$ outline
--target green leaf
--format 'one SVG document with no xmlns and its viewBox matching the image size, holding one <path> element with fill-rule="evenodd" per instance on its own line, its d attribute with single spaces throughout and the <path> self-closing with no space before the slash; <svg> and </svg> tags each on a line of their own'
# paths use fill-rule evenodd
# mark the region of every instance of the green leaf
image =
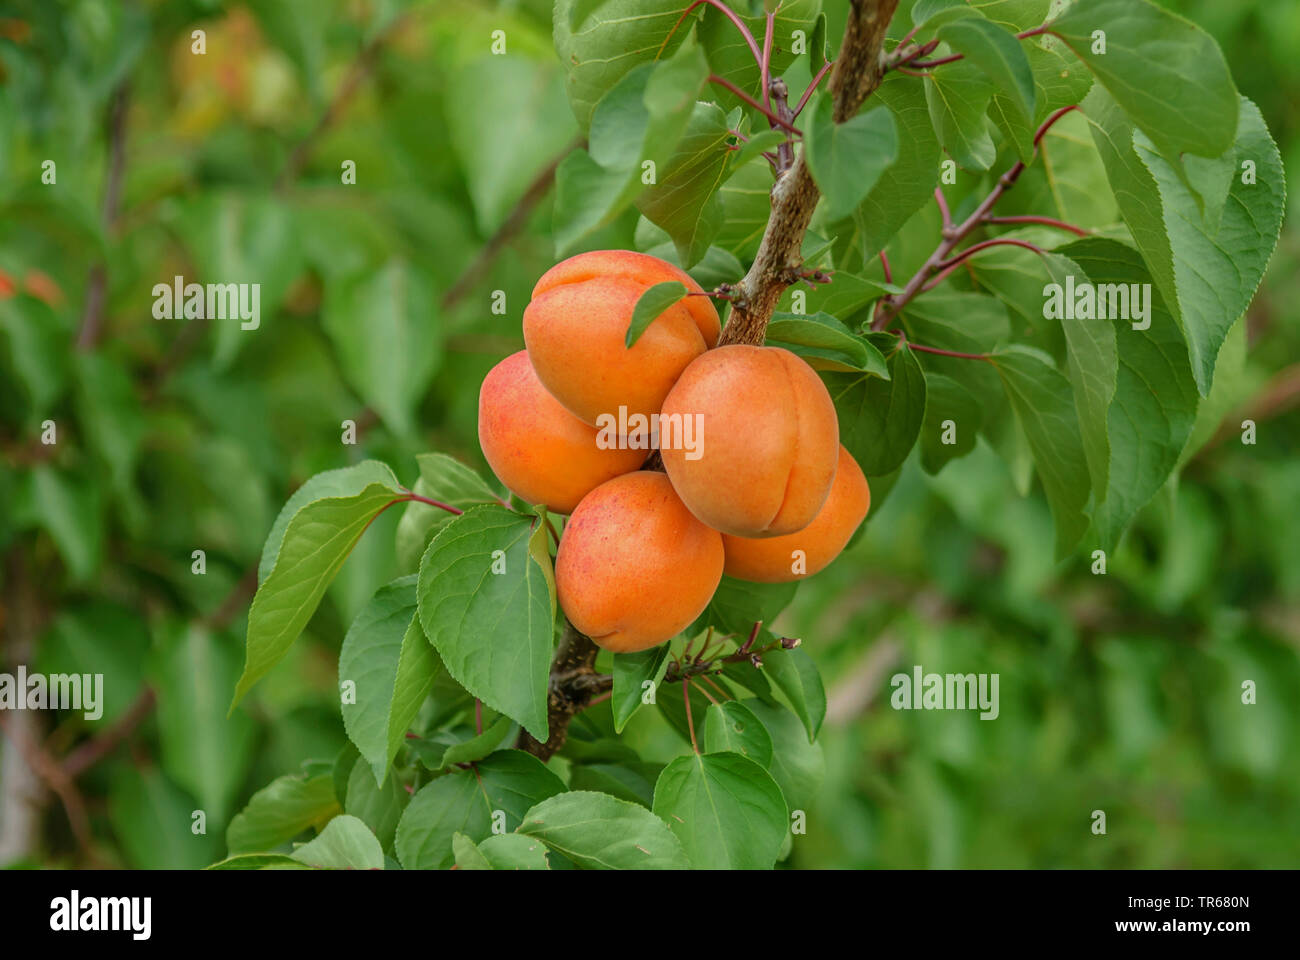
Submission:
<svg viewBox="0 0 1300 960">
<path fill-rule="evenodd" d="M 45 463 L 39 463 L 30 470 L 28 484 L 29 511 L 33 521 L 49 533 L 74 583 L 85 582 L 97 570 L 102 558 L 104 528 L 100 513 L 101 496 L 97 487 L 81 483 L 69 473 Z"/>
<path fill-rule="evenodd" d="M 1280 155 L 1255 104 L 1243 98 L 1236 142 L 1230 153 L 1232 174 L 1228 195 L 1216 226 L 1207 223 L 1203 206 L 1175 167 L 1159 155 L 1153 144 L 1133 129 L 1105 92 L 1095 88 L 1084 104 L 1112 188 L 1124 218 L 1162 296 L 1184 331 L 1199 392 L 1207 396 L 1212 383 L 1215 360 L 1229 329 L 1244 312 L 1253 297 L 1277 243 L 1286 200 L 1285 175 Z M 1246 162 L 1252 164 L 1254 183 L 1244 183 Z"/>
<path fill-rule="evenodd" d="M 1088 466 L 1094 502 L 1102 502 L 1107 493 L 1111 452 L 1108 428 L 1108 414 L 1115 391 L 1119 360 L 1116 343 L 1115 326 L 1111 323 L 1077 316 L 1077 312 L 1070 308 L 1060 320 L 1066 338 L 1068 371 L 1073 390 L 1082 443 Z M 1043 259 L 1053 282 L 1061 288 L 1063 297 L 1080 285 L 1100 282 L 1089 277 L 1081 266 L 1061 255 L 1049 254 Z M 1074 277 L 1072 288 L 1069 277 Z"/>
<path fill-rule="evenodd" d="M 36 667 L 47 676 L 55 674 L 100 674 L 105 678 L 98 707 L 102 715 L 97 719 L 84 718 L 90 729 L 109 726 L 123 716 L 136 700 L 144 684 L 151 642 L 149 629 L 143 617 L 144 612 L 99 600 L 69 604 L 65 599 L 65 605 L 38 642 Z M 232 741 L 239 740 L 238 724 L 234 726 Z M 164 735 L 164 750 L 168 752 Z"/>
<path fill-rule="evenodd" d="M 1112 551 L 1124 529 L 1138 512 L 1163 486 L 1177 464 L 1195 423 L 1199 399 L 1181 332 L 1153 289 L 1149 329 L 1136 330 L 1127 318 L 1088 321 L 1094 325 L 1113 326 L 1118 363 L 1114 394 L 1108 409 L 1106 425 L 1110 442 L 1107 484 L 1094 509 L 1093 522 L 1103 550 Z M 1137 251 L 1117 242 L 1098 238 L 1078 241 L 1061 250 L 1080 266 L 1094 284 L 1151 284 L 1151 279 Z"/>
<path fill-rule="evenodd" d="M 1028 348 L 1012 346 L 1000 351 L 993 356 L 994 366 L 1002 380 L 1006 394 L 1027 439 L 1055 521 L 1057 557 L 1062 557 L 1072 549 L 1087 528 L 1087 520 L 1083 513 L 1090 491 L 1088 467 L 1069 381 L 1052 366 L 1049 359 Z"/>
<path fill-rule="evenodd" d="M 1083 61 L 1138 127 L 1150 137 L 1161 154 L 1174 159 L 1184 152 L 1214 158 L 1230 149 L 1238 130 L 1238 94 L 1218 43 L 1193 23 L 1146 0 L 1093 0 L 1074 4 L 1052 23 L 1052 30 Z M 1097 30 L 1105 31 L 1105 53 L 1101 53 L 1094 37 Z"/>
<path fill-rule="evenodd" d="M 279 662 L 314 613 L 324 593 L 355 544 L 376 515 L 401 495 L 401 489 L 390 469 L 375 461 L 365 461 L 354 466 L 316 475 L 289 499 L 268 536 L 259 570 L 261 582 L 249 613 L 245 666 L 230 708 L 232 712 L 249 688 Z"/>
<path fill-rule="evenodd" d="M 971 9 L 964 0 L 918 0 L 911 8 L 910 15 L 913 26 L 919 29 L 928 26 L 932 28 L 957 17 L 977 16 L 977 11 Z"/>
<path fill-rule="evenodd" d="M 613 658 L 611 706 L 613 712 L 615 732 L 621 732 L 632 715 L 641 706 L 646 682 L 652 683 L 656 688 L 666 672 L 669 649 L 669 644 L 662 644 L 636 653 L 615 654 Z"/>
<path fill-rule="evenodd" d="M 964 60 L 930 72 L 923 80 L 930 120 L 943 148 L 958 165 L 967 171 L 980 172 L 989 170 L 996 158 L 996 150 L 989 132 L 986 113 L 995 89 L 979 68 Z"/>
<path fill-rule="evenodd" d="M 332 775 L 325 774 L 309 777 L 298 775 L 282 776 L 254 794 L 244 809 L 233 818 L 227 830 L 227 845 L 231 854 L 248 853 L 271 850 L 288 842 L 311 827 L 319 828 L 341 811 L 334 795 Z"/>
<path fill-rule="evenodd" d="M 869 477 L 888 474 L 901 464 L 916 442 L 923 422 L 926 402 L 926 379 L 912 350 L 897 349 L 897 337 L 890 335 L 874 335 L 873 342 L 877 347 L 891 350 L 887 357 L 890 380 L 858 374 L 821 373 L 839 414 L 840 440 Z"/>
<path fill-rule="evenodd" d="M 252 721 L 247 715 L 226 716 L 225 694 L 238 676 L 240 663 L 237 649 L 194 620 L 188 627 L 173 630 L 160 654 L 155 676 L 158 700 L 158 724 L 163 764 L 169 776 L 193 795 L 212 821 L 224 824 L 252 757 L 254 730 Z"/>
<path fill-rule="evenodd" d="M 475 697 L 524 726 L 538 741 L 547 738 L 547 691 L 554 630 L 554 589 L 549 557 L 532 546 L 533 533 L 544 529 L 535 516 L 521 515 L 498 506 L 480 506 L 469 510 L 444 527 L 430 543 L 420 565 L 418 588 L 419 620 L 451 676 Z"/>
<path fill-rule="evenodd" d="M 276 196 L 231 190 L 194 192 L 179 210 L 179 221 L 172 224 L 177 236 L 185 237 L 199 275 L 205 282 L 224 284 L 239 283 L 258 284 L 258 328 L 243 329 L 244 320 L 237 308 L 227 310 L 227 319 L 211 318 L 215 334 L 214 364 L 219 370 L 229 367 L 241 349 L 266 332 L 269 319 L 274 315 L 303 268 L 304 260 L 291 209 Z M 185 277 L 187 282 L 197 282 L 198 278 Z"/>
<path fill-rule="evenodd" d="M 780 129 L 769 128 L 755 132 L 736 154 L 732 162 L 732 167 L 737 170 L 749 162 L 759 157 L 763 153 L 772 151 L 786 141 L 790 135 Z"/>
<path fill-rule="evenodd" d="M 902 227 L 932 196 L 939 177 L 940 146 L 928 107 L 929 96 L 923 83 L 899 73 L 890 71 L 872 96 L 893 113 L 899 143 L 898 160 L 884 171 L 854 215 L 854 224 L 861 237 L 863 264 L 878 253 Z"/>
<path fill-rule="evenodd" d="M 556 170 L 555 235 L 556 249 L 561 257 L 572 251 L 587 234 L 609 223 L 633 201 L 645 185 L 643 181 L 644 163 L 653 163 L 656 170 L 668 170 L 679 142 L 693 118 L 696 99 L 708 76 L 708 66 L 698 45 L 692 40 L 684 43 L 672 57 L 655 64 L 640 64 L 627 73 L 600 100 L 592 114 L 588 149 L 571 152 Z"/>
<path fill-rule="evenodd" d="M 692 867 L 699 869 L 771 869 L 774 865 L 787 833 L 787 806 L 780 789 L 769 773 L 754 761 L 732 752 L 678 757 L 665 768 L 656 785 L 653 810 L 677 836 Z"/>
<path fill-rule="evenodd" d="M 889 370 L 884 356 L 874 344 L 856 335 L 830 313 L 819 312 L 808 316 L 785 313 L 774 314 L 766 330 L 766 342 L 789 350 L 804 358 L 814 369 L 865 373 L 885 379 L 889 379 Z"/>
<path fill-rule="evenodd" d="M 738 754 L 754 761 L 766 769 L 770 766 L 772 759 L 772 743 L 770 735 L 750 709 L 737 699 L 710 705 L 705 718 L 704 739 L 706 753 L 711 754 L 730 752 Z"/>
<path fill-rule="evenodd" d="M 639 804 L 648 810 L 652 806 L 654 785 L 664 765 L 635 761 L 627 761 L 620 763 L 584 763 L 573 765 L 570 774 L 570 790 L 594 791 L 608 794 L 622 800 Z"/>
<path fill-rule="evenodd" d="M 476 504 L 500 502 L 498 495 L 476 471 L 447 455 L 439 453 L 425 453 L 417 456 L 420 474 L 412 488 L 415 494 L 458 508 L 461 512 Z M 395 539 L 399 569 L 416 573 L 421 558 L 435 532 L 453 519 L 456 513 L 412 500 L 405 508 L 398 525 Z"/>
<path fill-rule="evenodd" d="M 687 22 L 669 35 L 684 10 L 683 0 L 607 0 L 597 3 L 586 0 L 557 0 L 553 17 L 556 52 L 567 73 L 566 90 L 575 116 L 581 129 L 586 132 L 593 122 L 593 113 L 602 97 L 636 66 L 671 55 L 691 33 L 691 22 Z"/>
<path fill-rule="evenodd" d="M 824 720 L 827 706 L 826 695 L 820 674 L 813 659 L 800 645 L 790 650 L 775 651 L 764 658 L 764 670 L 767 676 L 787 698 L 796 715 L 805 727 L 809 742 L 815 741 Z"/>
<path fill-rule="evenodd" d="M 321 313 L 321 325 L 334 343 L 336 355 L 346 381 L 391 429 L 407 437 L 416 431 L 414 411 L 441 362 L 442 336 L 431 275 L 401 260 L 392 260 L 379 269 L 329 281 Z"/>
<path fill-rule="evenodd" d="M 718 9 L 705 7 L 698 31 L 711 72 L 726 79 L 742 90 L 756 94 L 761 88 L 759 67 L 745 40 L 733 24 Z M 795 30 L 802 30 L 806 38 L 814 36 L 817 18 L 821 10 L 823 0 L 785 0 L 775 11 L 770 76 L 781 76 L 797 60 L 793 51 Z M 746 11 L 738 11 L 761 49 L 765 27 L 765 19 L 762 15 L 746 16 Z M 727 110 L 740 104 L 739 99 L 720 86 L 710 88 L 710 94 Z M 679 11 L 687 5 L 678 3 Z"/>
<path fill-rule="evenodd" d="M 145 423 L 140 402 L 124 365 L 100 351 L 77 351 L 73 363 L 79 424 L 90 446 L 108 466 L 113 489 L 121 494 L 131 490 L 133 473 L 145 432 Z"/>
<path fill-rule="evenodd" d="M 350 684 L 353 696 L 344 699 L 341 707 L 345 730 L 367 763 L 375 784 L 382 783 L 386 772 L 433 683 L 439 667 L 437 656 L 427 643 L 416 615 L 417 578 L 413 574 L 380 588 L 358 614 L 344 638 L 339 657 L 339 685 Z"/>
<path fill-rule="evenodd" d="M 517 831 L 521 835 L 536 838 L 583 869 L 686 869 L 689 865 L 681 843 L 664 822 L 644 807 L 603 794 L 583 791 L 568 791 L 543 801 L 528 811 Z"/>
<path fill-rule="evenodd" d="M 288 855 L 280 854 L 264 854 L 257 853 L 232 856 L 204 868 L 210 870 L 250 870 L 273 869 L 291 869 L 302 870 L 311 869 L 308 865 Z"/>
<path fill-rule="evenodd" d="M 405 869 L 445 869 L 454 861 L 452 838 L 458 831 L 477 843 L 493 833 L 495 812 L 503 812 L 504 829 L 508 832 L 518 826 L 527 812 L 542 800 L 565 791 L 565 783 L 536 758 L 519 750 L 502 750 L 475 764 L 473 770 L 460 770 L 435 779 L 419 790 L 409 803 L 398 827 L 395 843 L 397 857 Z"/>
<path fill-rule="evenodd" d="M 899 151 L 898 137 L 892 113 L 886 107 L 875 107 L 838 124 L 832 119 L 833 105 L 831 96 L 824 95 L 817 98 L 811 117 L 805 128 L 805 155 L 811 173 L 825 200 L 827 216 L 833 220 L 849 216 L 859 205 L 887 168 L 897 160 Z"/>
<path fill-rule="evenodd" d="M 363 822 L 375 836 L 384 849 L 391 849 L 401 815 L 410 797 L 395 771 L 390 771 L 381 783 L 377 786 L 368 766 L 358 763 L 352 767 L 345 795 L 344 812 Z"/>
<path fill-rule="evenodd" d="M 793 600 L 798 583 L 760 584 L 736 579 L 724 575 L 706 610 L 688 630 L 689 635 L 695 636 L 711 625 L 723 633 L 747 636 L 756 621 L 771 623 L 782 610 Z"/>
<path fill-rule="evenodd" d="M 660 316 L 670 307 L 684 299 L 688 292 L 685 285 L 677 281 L 668 281 L 651 285 L 640 295 L 634 308 L 625 339 L 625 346 L 630 349 L 652 322 Z"/>
<path fill-rule="evenodd" d="M 977 435 L 984 421 L 982 408 L 976 396 L 960 382 L 940 373 L 926 372 L 926 410 L 920 439 L 922 468 L 928 473 L 937 474 L 951 460 L 965 456 L 974 449 Z M 954 443 L 945 443 L 948 420 L 952 422 Z"/>
<path fill-rule="evenodd" d="M 1006 136 L 1016 147 L 1019 158 L 1027 164 L 1032 163 L 1034 156 L 1033 139 L 1038 126 L 1053 112 L 1063 107 L 1080 104 L 1093 84 L 1092 74 L 1055 38 L 1047 37 L 1052 46 L 1041 45 L 1039 38 L 1020 42 L 1032 73 L 1035 89 L 1036 111 L 1028 118 L 1011 103 L 1008 97 L 1000 94 L 994 96 L 990 108 L 990 114 Z M 1054 158 L 1057 151 L 1049 149 Z M 1055 133 L 1060 124 L 1052 128 Z"/>
<path fill-rule="evenodd" d="M 545 846 L 538 840 L 513 833 L 490 836 L 477 845 L 463 834 L 456 834 L 453 840 L 457 869 L 538 870 L 550 869 Z"/>
<path fill-rule="evenodd" d="M 276 564 L 288 525 L 302 508 L 317 501 L 333 498 L 351 498 L 363 493 L 371 485 L 384 485 L 397 492 L 401 487 L 389 466 L 379 461 L 365 460 L 352 466 L 318 473 L 307 480 L 289 499 L 278 515 L 266 539 L 259 562 L 258 575 L 259 584 L 265 583 Z"/>
<path fill-rule="evenodd" d="M 443 73 L 447 103 L 475 105 L 473 109 L 451 109 L 444 113 L 448 143 L 458 158 L 473 205 L 479 236 L 491 236 L 505 221 L 547 162 L 575 139 L 578 129 L 565 102 L 563 65 L 549 58 L 493 55 L 484 46 L 482 54 Z M 482 122 L 485 116 L 510 117 L 510 122 L 487 125 Z"/>
<path fill-rule="evenodd" d="M 52 309 L 42 301 L 26 294 L 0 299 L 0 328 L 8 342 L 10 373 L 16 381 L 21 383 L 28 397 L 32 414 L 43 415 L 60 395 L 68 378 L 69 359 L 80 355 L 71 352 L 68 334 L 62 330 Z"/>
<path fill-rule="evenodd" d="M 319 868 L 346 869 L 384 869 L 384 858 L 380 843 L 361 820 L 345 814 L 336 817 L 329 822 L 319 836 L 295 849 L 291 857 L 307 865 Z"/>
<path fill-rule="evenodd" d="M 1036 111 L 1036 89 L 1034 77 L 1028 58 L 1015 34 L 981 17 L 967 17 L 944 23 L 937 31 L 937 36 L 980 68 L 1002 96 L 1010 103 L 1013 116 L 1017 116 L 1026 124 L 1031 123 Z"/>
<path fill-rule="evenodd" d="M 655 182 L 646 187 L 637 198 L 636 205 L 646 218 L 666 231 L 673 240 L 679 265 L 686 269 L 694 267 L 703 257 L 720 232 L 724 212 L 718 192 L 729 170 L 735 170 L 730 148 L 731 126 L 721 108 L 712 103 L 696 103 L 692 108 L 687 125 L 673 153 L 657 170 Z"/>
<path fill-rule="evenodd" d="M 772 760 L 768 771 L 780 788 L 789 811 L 807 810 L 816 800 L 825 777 L 825 764 L 822 746 L 809 740 L 799 719 L 783 706 L 770 704 L 758 699 L 751 699 L 744 702 L 767 732 L 772 744 Z"/>
<path fill-rule="evenodd" d="M 500 716 L 480 734 L 459 743 L 449 746 L 442 756 L 437 770 L 446 769 L 456 764 L 480 760 L 492 753 L 502 742 L 514 725 L 508 716 Z"/>
<path fill-rule="evenodd" d="M 192 831 L 194 800 L 170 781 L 155 767 L 147 765 L 138 769 L 131 764 L 115 764 L 104 771 L 109 777 L 107 812 L 113 835 L 120 845 L 128 864 L 137 869 L 193 870 L 212 862 L 217 853 L 217 836 L 209 834 L 196 834 Z"/>
</svg>

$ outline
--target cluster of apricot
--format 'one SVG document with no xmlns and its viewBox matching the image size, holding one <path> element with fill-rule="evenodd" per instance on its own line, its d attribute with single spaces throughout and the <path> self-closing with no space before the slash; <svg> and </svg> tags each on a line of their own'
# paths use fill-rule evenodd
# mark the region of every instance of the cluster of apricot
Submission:
<svg viewBox="0 0 1300 960">
<path fill-rule="evenodd" d="M 479 438 L 485 456 L 500 481 L 522 499 L 570 516 L 559 545 L 555 571 L 558 600 L 570 622 L 600 646 L 620 653 L 645 649 L 670 639 L 689 625 L 706 607 L 724 574 L 760 583 L 796 580 L 821 570 L 838 555 L 868 512 L 871 492 L 859 466 L 840 444 L 836 412 L 823 382 L 806 362 L 783 348 L 718 344 L 719 314 L 700 288 L 684 271 L 655 257 L 626 251 L 599 251 L 577 255 L 553 267 L 538 281 L 522 321 L 526 349 L 501 361 L 485 378 L 479 396 Z M 692 447 L 660 441 L 663 472 L 646 469 L 646 439 L 624 435 L 611 444 L 597 422 L 646 423 L 656 414 L 655 422 L 695 422 L 701 427 Z M 650 286 L 667 281 L 682 282 L 691 293 L 658 316 L 629 349 L 624 342 L 637 300 Z"/>
</svg>

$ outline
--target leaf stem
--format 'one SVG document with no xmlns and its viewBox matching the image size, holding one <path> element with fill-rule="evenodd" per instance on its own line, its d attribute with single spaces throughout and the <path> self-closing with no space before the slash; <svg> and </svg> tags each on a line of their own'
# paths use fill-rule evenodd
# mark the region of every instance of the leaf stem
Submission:
<svg viewBox="0 0 1300 960">
<path fill-rule="evenodd" d="M 728 80 L 715 74 L 711 74 L 708 78 L 708 82 L 715 83 L 727 89 L 747 104 L 765 115 L 774 126 L 778 126 L 797 135 L 802 136 L 802 131 L 783 119 Z"/>
<path fill-rule="evenodd" d="M 1022 215 L 1024 216 L 985 216 L 985 223 L 1001 225 L 1020 224 L 1036 224 L 1049 226 L 1071 232 L 1080 237 L 1087 237 L 1091 235 L 1090 231 L 1054 218 L 1043 216 Z"/>
<path fill-rule="evenodd" d="M 404 496 L 393 502 L 405 502 L 412 501 L 417 502 L 438 508 L 456 515 L 461 515 L 464 511 L 445 503 L 435 500 L 407 491 Z"/>
<path fill-rule="evenodd" d="M 689 695 L 690 691 L 689 684 L 690 680 L 689 676 L 683 678 L 682 685 L 686 716 L 690 738 L 693 749 L 696 754 L 700 753 L 699 747 L 696 738 Z"/>
<path fill-rule="evenodd" d="M 698 7 L 706 3 L 716 8 L 733 23 L 740 32 L 755 59 L 756 65 L 762 66 L 763 60 L 756 40 L 746 24 L 721 0 L 695 0 L 681 15 L 668 33 L 656 54 L 655 60 L 659 59 L 670 40 L 687 16 Z"/>
</svg>

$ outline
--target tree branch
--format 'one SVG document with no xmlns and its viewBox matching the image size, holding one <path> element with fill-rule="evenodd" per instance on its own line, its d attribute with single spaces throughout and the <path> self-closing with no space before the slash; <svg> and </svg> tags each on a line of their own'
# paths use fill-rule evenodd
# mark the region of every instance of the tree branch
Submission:
<svg viewBox="0 0 1300 960">
<path fill-rule="evenodd" d="M 566 621 L 561 639 L 551 668 L 548 701 L 548 738 L 543 744 L 526 731 L 521 730 L 517 743 L 517 747 L 545 761 L 561 749 L 567 738 L 567 728 L 574 715 L 584 709 L 595 696 L 607 688 L 602 677 L 595 672 L 594 663 L 599 649 L 592 641 Z"/>
<path fill-rule="evenodd" d="M 734 288 L 731 313 L 719 344 L 763 344 L 767 324 L 784 289 L 799 279 L 802 242 L 820 195 L 801 153 L 786 172 L 780 173 L 772 189 L 772 211 L 756 257 L 748 273 Z M 833 118 L 838 124 L 852 118 L 866 98 L 878 87 L 884 72 L 882 49 L 887 27 L 897 7 L 898 0 L 854 0 L 839 54 L 830 77 L 830 91 L 833 98 Z"/>
</svg>

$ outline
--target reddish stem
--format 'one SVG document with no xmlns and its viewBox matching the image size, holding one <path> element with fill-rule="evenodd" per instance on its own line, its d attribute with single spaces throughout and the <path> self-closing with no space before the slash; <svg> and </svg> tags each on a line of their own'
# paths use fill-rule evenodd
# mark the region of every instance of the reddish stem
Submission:
<svg viewBox="0 0 1300 960">
<path fill-rule="evenodd" d="M 980 251 L 997 246 L 1015 246 L 1030 250 L 1040 255 L 1046 255 L 1046 251 L 1036 245 L 1024 240 L 1004 237 L 1000 237 L 978 243 L 962 251 L 950 259 L 941 261 L 935 266 L 940 270 L 947 270 L 958 265 Z"/>
<path fill-rule="evenodd" d="M 878 255 L 881 262 L 885 281 L 887 283 L 892 283 L 893 279 L 891 266 L 886 252 L 882 249 Z"/>
<path fill-rule="evenodd" d="M 696 739 L 689 694 L 689 677 L 684 677 L 682 681 L 683 695 L 687 722 L 692 746 L 695 753 L 699 755 L 700 751 Z"/>
<path fill-rule="evenodd" d="M 922 61 L 914 60 L 910 62 L 911 66 L 917 68 L 930 68 L 964 59 L 964 54 L 959 53 L 929 61 Z M 1050 24 L 1044 24 L 1036 28 L 1018 33 L 1016 38 L 1022 40 L 1050 32 Z"/>
<path fill-rule="evenodd" d="M 1054 218 L 1039 216 L 1023 215 L 1025 216 L 989 216 L 985 218 L 984 223 L 1005 225 L 1010 224 L 1036 224 L 1049 226 L 1068 231 L 1080 237 L 1086 237 L 1091 235 L 1089 231 L 1069 223 Z"/>
<path fill-rule="evenodd" d="M 438 508 L 457 515 L 463 514 L 463 511 L 455 507 L 408 491 L 405 495 L 397 500 L 393 503 L 413 501 Z"/>
<path fill-rule="evenodd" d="M 833 65 L 834 61 L 828 60 L 813 78 L 809 85 L 798 102 L 794 111 L 794 116 L 797 117 L 801 112 L 812 94 Z"/>
<path fill-rule="evenodd" d="M 771 109 L 770 89 L 770 73 L 771 55 L 774 36 L 774 19 L 776 15 L 772 12 L 766 13 L 764 41 L 760 64 L 760 79 L 764 105 Z"/>
<path fill-rule="evenodd" d="M 935 191 L 935 198 L 942 216 L 943 225 L 946 230 L 951 228 L 953 224 L 950 211 L 944 195 L 941 186 L 936 186 Z"/>
<path fill-rule="evenodd" d="M 764 114 L 773 124 L 802 137 L 802 131 L 780 117 L 755 100 L 734 84 L 724 78 L 714 74 L 709 76 L 708 81 L 724 87 L 750 106 Z"/>
<path fill-rule="evenodd" d="M 668 43 L 687 16 L 700 5 L 707 3 L 717 9 L 731 21 L 741 33 L 754 57 L 756 64 L 761 66 L 762 58 L 755 38 L 744 22 L 724 3 L 719 0 L 695 0 L 682 14 L 669 32 L 656 55 L 656 60 L 661 56 Z"/>
</svg>

